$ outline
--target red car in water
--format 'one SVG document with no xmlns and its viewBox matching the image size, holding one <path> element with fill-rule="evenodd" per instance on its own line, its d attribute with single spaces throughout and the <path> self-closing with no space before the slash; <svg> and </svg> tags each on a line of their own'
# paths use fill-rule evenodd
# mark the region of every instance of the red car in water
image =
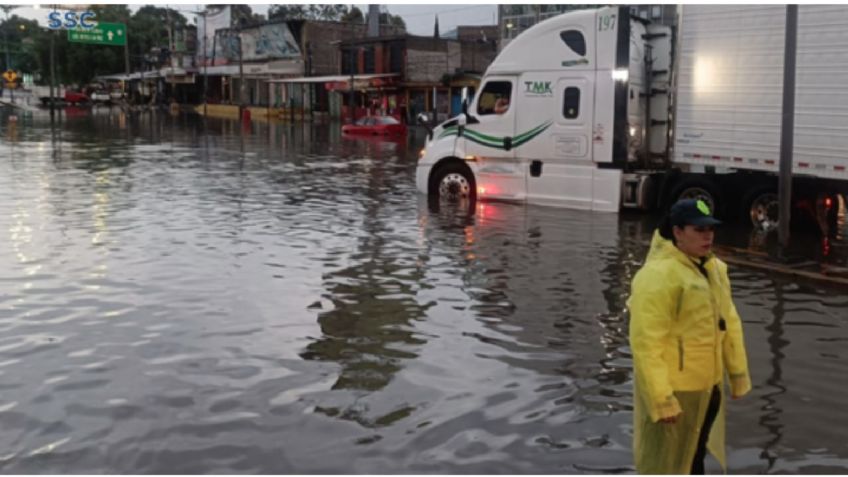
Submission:
<svg viewBox="0 0 848 477">
<path fill-rule="evenodd" d="M 354 123 L 342 126 L 342 132 L 346 134 L 381 136 L 405 136 L 407 132 L 407 127 L 392 116 L 367 116 L 361 118 Z"/>
<path fill-rule="evenodd" d="M 64 97 L 65 102 L 72 105 L 82 104 L 87 103 L 91 101 L 89 97 L 85 94 L 78 91 L 66 90 Z"/>
</svg>

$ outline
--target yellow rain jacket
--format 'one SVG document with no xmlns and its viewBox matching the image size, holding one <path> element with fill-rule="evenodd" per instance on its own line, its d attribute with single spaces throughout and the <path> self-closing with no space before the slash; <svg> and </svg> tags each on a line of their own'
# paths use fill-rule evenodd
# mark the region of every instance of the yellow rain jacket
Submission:
<svg viewBox="0 0 848 477">
<path fill-rule="evenodd" d="M 711 254 L 703 267 L 708 271 L 709 280 L 701 273 L 693 260 L 660 235 L 657 230 L 654 235 L 646 262 L 633 279 L 631 294 L 628 304 L 630 311 L 630 340 L 635 373 L 634 408 L 634 455 L 637 472 L 644 474 L 689 474 L 704 421 L 712 388 L 716 385 L 724 392 L 724 373 L 726 369 L 732 395 L 741 396 L 750 391 L 751 386 L 740 318 L 732 301 L 726 264 Z M 725 400 L 723 396 L 719 412 L 711 428 L 707 448 L 718 460 L 726 471 L 725 446 Z M 660 419 L 678 415 L 675 424 L 659 423 Z"/>
</svg>

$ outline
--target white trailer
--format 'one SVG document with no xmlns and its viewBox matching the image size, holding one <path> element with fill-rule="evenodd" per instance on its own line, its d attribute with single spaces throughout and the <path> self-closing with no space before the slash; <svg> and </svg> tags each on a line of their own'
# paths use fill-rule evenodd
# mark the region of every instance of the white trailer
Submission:
<svg viewBox="0 0 848 477">
<path fill-rule="evenodd" d="M 700 197 L 709 203 L 720 218 L 747 217 L 763 228 L 776 223 L 784 48 L 785 5 L 686 5 L 679 8 L 677 30 L 630 16 L 628 7 L 612 7 L 566 13 L 535 25 L 509 43 L 486 71 L 477 95 L 464 113 L 433 128 L 418 163 L 416 187 L 434 199 L 507 200 L 609 212 L 623 208 L 662 209 L 682 197 Z M 833 219 L 838 196 L 848 190 L 848 89 L 841 84 L 848 75 L 848 7 L 837 5 L 800 5 L 799 10 L 796 74 L 793 198 L 795 206 Z"/>
</svg>

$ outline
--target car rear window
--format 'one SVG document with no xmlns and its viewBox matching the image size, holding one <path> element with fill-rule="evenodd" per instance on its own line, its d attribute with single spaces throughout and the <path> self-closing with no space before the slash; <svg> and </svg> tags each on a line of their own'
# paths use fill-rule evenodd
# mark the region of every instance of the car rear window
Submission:
<svg viewBox="0 0 848 477">
<path fill-rule="evenodd" d="M 390 125 L 399 124 L 399 121 L 392 117 L 383 117 L 379 119 L 379 124 Z"/>
</svg>

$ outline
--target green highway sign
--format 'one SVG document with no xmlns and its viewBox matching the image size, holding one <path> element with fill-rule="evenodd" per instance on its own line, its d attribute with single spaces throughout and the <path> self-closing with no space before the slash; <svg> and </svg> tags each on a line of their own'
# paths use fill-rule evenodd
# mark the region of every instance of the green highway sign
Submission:
<svg viewBox="0 0 848 477">
<path fill-rule="evenodd" d="M 68 42 L 105 45 L 122 46 L 126 44 L 126 26 L 122 23 L 116 23 L 98 22 L 96 27 L 89 29 L 76 29 L 68 30 Z"/>
</svg>

